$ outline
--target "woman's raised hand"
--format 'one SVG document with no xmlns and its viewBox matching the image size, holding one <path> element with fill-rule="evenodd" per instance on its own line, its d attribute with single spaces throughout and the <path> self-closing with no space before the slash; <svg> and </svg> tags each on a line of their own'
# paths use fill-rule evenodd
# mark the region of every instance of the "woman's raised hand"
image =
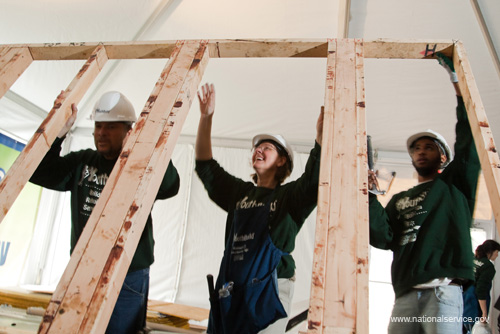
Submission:
<svg viewBox="0 0 500 334">
<path fill-rule="evenodd" d="M 200 107 L 200 111 L 202 116 L 210 116 L 214 113 L 215 107 L 215 89 L 213 84 L 208 85 L 210 84 L 207 83 L 200 88 L 202 89 L 198 91 L 198 96 Z"/>
</svg>

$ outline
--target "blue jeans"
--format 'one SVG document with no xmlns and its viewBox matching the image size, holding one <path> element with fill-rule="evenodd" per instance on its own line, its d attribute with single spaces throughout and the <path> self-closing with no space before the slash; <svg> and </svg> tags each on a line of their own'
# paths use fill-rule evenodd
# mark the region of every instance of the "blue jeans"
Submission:
<svg viewBox="0 0 500 334">
<path fill-rule="evenodd" d="M 462 287 L 455 285 L 449 285 L 432 288 L 424 289 L 414 289 L 402 296 L 396 299 L 390 320 L 388 334 L 417 334 L 421 333 L 432 334 L 456 334 L 462 332 L 462 316 L 463 310 Z"/>
<path fill-rule="evenodd" d="M 149 288 L 149 268 L 138 270 L 127 274 L 124 283 L 120 292 L 108 325 L 106 330 L 106 334 L 134 334 L 145 327 L 146 319 L 148 294 Z"/>
</svg>

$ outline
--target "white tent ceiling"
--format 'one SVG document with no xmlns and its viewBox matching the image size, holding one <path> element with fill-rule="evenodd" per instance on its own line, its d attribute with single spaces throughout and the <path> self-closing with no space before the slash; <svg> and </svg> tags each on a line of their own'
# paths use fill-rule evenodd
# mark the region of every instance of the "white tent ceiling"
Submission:
<svg viewBox="0 0 500 334">
<path fill-rule="evenodd" d="M 223 0 L 78 1 L 0 0 L 0 44 L 133 41 L 192 39 L 244 39 L 255 38 L 310 39 L 339 37 L 339 24 L 345 17 L 345 12 L 338 8 L 349 1 L 270 1 L 259 0 L 246 3 Z M 217 103 L 213 135 L 233 144 L 239 139 L 246 141 L 258 132 L 280 132 L 293 143 L 311 145 L 314 137 L 316 115 L 324 97 L 325 59 L 252 58 L 210 60 L 203 81 L 216 83 Z M 464 42 L 496 142 L 500 142 L 500 79 L 472 2 L 451 0 L 437 1 L 382 0 L 369 1 L 351 1 L 347 37 L 368 39 L 387 38 L 393 39 L 460 40 Z M 434 60 L 388 60 L 366 59 L 365 67 L 368 131 L 372 136 L 375 148 L 384 151 L 404 151 L 404 141 L 410 133 L 427 128 L 442 132 L 449 141 L 454 141 L 454 92 L 445 71 Z M 29 139 L 60 90 L 65 89 L 82 65 L 82 61 L 37 61 L 32 64 L 0 102 L 0 129 L 25 140 Z M 131 99 L 139 114 L 167 60 L 121 60 L 110 61 L 79 105 L 81 112 L 74 131 L 91 132 L 90 111 L 96 98 L 106 90 L 121 90 Z M 492 16 L 500 11 L 500 2 L 493 0 L 478 1 L 494 46 L 500 49 L 500 25 Z M 197 100 L 181 132 L 185 139 L 195 135 L 198 119 Z"/>
</svg>

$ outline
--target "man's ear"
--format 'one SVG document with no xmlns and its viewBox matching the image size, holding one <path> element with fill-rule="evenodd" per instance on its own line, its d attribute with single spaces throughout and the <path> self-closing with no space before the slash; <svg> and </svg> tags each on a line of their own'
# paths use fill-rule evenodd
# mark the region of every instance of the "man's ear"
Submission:
<svg viewBox="0 0 500 334">
<path fill-rule="evenodd" d="M 444 164 L 447 160 L 447 159 L 446 155 L 442 154 L 441 155 L 441 164 Z"/>
</svg>

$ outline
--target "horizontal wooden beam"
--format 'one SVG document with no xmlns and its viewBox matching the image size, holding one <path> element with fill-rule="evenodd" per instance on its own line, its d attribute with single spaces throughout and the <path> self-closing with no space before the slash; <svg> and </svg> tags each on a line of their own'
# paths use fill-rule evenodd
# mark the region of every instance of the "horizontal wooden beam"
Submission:
<svg viewBox="0 0 500 334">
<path fill-rule="evenodd" d="M 145 41 L 143 42 L 61 43 L 0 45 L 0 47 L 28 47 L 34 60 L 86 60 L 97 46 L 101 45 L 105 48 L 109 59 L 145 59 L 168 58 L 174 48 L 177 41 Z M 209 54 L 211 58 L 249 58 L 282 57 L 327 58 L 327 39 L 289 40 L 259 39 L 237 39 L 233 40 L 221 39 L 208 41 Z M 400 40 L 378 39 L 364 41 L 365 58 L 431 59 L 433 53 L 439 51 L 451 56 L 453 51 L 454 40 Z"/>
</svg>

